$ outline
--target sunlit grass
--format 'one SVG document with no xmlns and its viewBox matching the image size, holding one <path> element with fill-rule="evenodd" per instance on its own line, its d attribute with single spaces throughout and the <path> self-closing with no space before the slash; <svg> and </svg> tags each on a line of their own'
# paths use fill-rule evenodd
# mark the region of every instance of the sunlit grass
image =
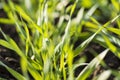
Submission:
<svg viewBox="0 0 120 80">
<path fill-rule="evenodd" d="M 14 3 L 10 0 L 7 3 L 3 0 L 0 3 L 1 5 L 2 3 L 2 9 L 6 12 L 7 16 L 7 18 L 0 18 L 0 23 L 5 24 L 10 24 L 15 26 L 11 28 L 16 28 L 17 31 L 20 39 L 20 42 L 16 42 L 2 31 L 2 29 L 0 29 L 0 31 L 4 37 L 5 39 L 6 40 L 0 39 L 0 45 L 12 50 L 18 55 L 20 56 L 20 65 L 22 72 L 22 74 L 21 74 L 17 72 L 0 61 L 0 65 L 5 67 L 16 79 L 21 80 L 30 80 L 31 77 L 36 80 L 63 80 L 61 79 L 68 80 L 84 80 L 90 77 L 99 65 L 102 66 L 102 61 L 104 64 L 104 58 L 108 52 L 109 51 L 113 52 L 113 54 L 120 58 L 120 51 L 118 46 L 120 46 L 120 42 L 119 38 L 120 34 L 120 24 L 119 19 L 118 19 L 120 15 L 118 14 L 119 10 L 119 1 L 115 0 L 111 0 L 111 4 L 107 1 L 104 3 L 100 0 L 94 2 L 94 0 L 66 0 L 62 1 L 56 0 L 39 0 L 35 2 L 34 0 L 26 0 L 17 4 Z M 74 62 L 74 59 L 78 56 L 85 53 L 83 52 L 86 50 L 90 43 L 97 43 L 101 46 L 105 48 L 105 50 L 100 53 L 96 54 L 98 56 L 95 56 L 93 60 L 88 63 L 86 63 L 86 57 L 82 56 Z M 119 72 L 115 70 L 109 69 L 100 74 L 93 77 L 96 80 L 103 80 L 108 79 L 111 74 L 114 75 L 116 79 L 120 79 L 119 78 L 120 73 Z M 100 9 L 107 14 L 109 14 L 110 19 L 106 21 L 107 20 L 101 19 L 105 21 L 105 22 L 100 21 L 101 18 L 103 18 L 100 14 L 99 8 Z M 87 66 L 78 74 L 80 75 L 75 76 L 75 69 L 83 65 Z M 77 45 L 79 46 L 75 46 L 75 44 L 79 39 L 83 42 L 81 42 Z M 103 8 L 109 5 L 109 7 L 105 9 Z M 119 27 L 114 27 L 114 23 Z M 106 10 L 112 11 L 110 12 L 106 12 Z M 117 46 L 113 45 L 117 43 Z M 115 9 L 115 11 L 112 10 Z M 102 76 L 105 75 L 107 76 Z"/>
</svg>

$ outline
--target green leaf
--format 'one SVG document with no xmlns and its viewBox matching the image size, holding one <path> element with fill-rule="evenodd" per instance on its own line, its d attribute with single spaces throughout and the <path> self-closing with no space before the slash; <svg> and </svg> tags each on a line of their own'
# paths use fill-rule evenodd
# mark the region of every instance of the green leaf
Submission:
<svg viewBox="0 0 120 80">
<path fill-rule="evenodd" d="M 14 24 L 14 21 L 10 19 L 2 18 L 0 18 L 0 23 L 9 24 Z"/>
<path fill-rule="evenodd" d="M 112 44 L 108 37 L 103 35 L 104 39 L 106 43 L 106 44 L 111 51 L 118 57 L 120 58 L 120 52 L 119 48 L 118 48 L 114 45 Z"/>
<path fill-rule="evenodd" d="M 1 45 L 12 50 L 16 52 L 20 57 L 25 58 L 25 56 L 18 46 L 17 45 L 13 39 L 6 35 L 5 34 L 0 28 L 0 33 L 1 31 L 3 35 L 7 41 L 0 39 L 0 45 Z"/>
<path fill-rule="evenodd" d="M 96 35 L 102 31 L 105 33 L 106 33 L 103 29 L 112 23 L 117 19 L 120 17 L 120 15 L 117 15 L 116 17 L 111 20 L 107 22 L 102 26 L 100 26 L 98 30 L 91 36 L 79 45 L 74 51 L 74 56 L 76 56 L 84 50 L 87 46 L 94 38 Z M 99 26 L 99 25 L 98 24 L 98 26 Z"/>
<path fill-rule="evenodd" d="M 91 19 L 95 24 L 100 25 L 100 24 L 94 17 L 90 17 L 90 21 Z"/>
<path fill-rule="evenodd" d="M 73 4 L 70 14 L 71 17 L 76 7 L 77 3 L 78 0 L 75 0 L 77 1 Z"/>
<path fill-rule="evenodd" d="M 21 65 L 21 69 L 24 76 L 27 80 L 29 80 L 28 71 L 27 72 L 28 64 L 27 65 L 28 61 L 26 59 L 22 58 L 21 59 L 20 63 Z"/>
<path fill-rule="evenodd" d="M 85 26 L 89 28 L 89 27 L 93 29 L 97 29 L 98 27 L 99 26 L 91 22 L 87 22 L 86 21 Z"/>
<path fill-rule="evenodd" d="M 14 70 L 10 68 L 6 65 L 0 61 L 0 65 L 1 65 L 7 69 L 17 80 L 26 80 L 25 77 L 20 74 Z"/>
<path fill-rule="evenodd" d="M 17 12 L 18 12 L 19 15 L 23 17 L 26 21 L 31 22 L 32 20 L 25 12 L 19 5 L 16 5 L 15 7 Z"/>
<path fill-rule="evenodd" d="M 91 36 L 78 46 L 74 51 L 74 56 L 76 56 L 84 50 L 87 46 L 93 39 L 102 29 L 104 27 L 101 27 L 98 31 Z"/>
<path fill-rule="evenodd" d="M 4 40 L 1 40 L 0 38 L 0 45 L 1 45 L 9 49 L 13 50 L 13 49 L 9 43 Z"/>
<path fill-rule="evenodd" d="M 107 49 L 105 50 L 92 60 L 80 73 L 76 79 L 77 80 L 86 80 L 86 78 L 88 78 L 91 73 L 92 75 L 92 73 L 97 67 L 106 55 L 109 50 Z"/>
<path fill-rule="evenodd" d="M 110 27 L 106 29 L 118 35 L 120 35 L 120 29 L 115 28 L 111 27 Z"/>
<path fill-rule="evenodd" d="M 119 4 L 118 0 L 111 0 L 112 3 L 116 10 L 119 11 Z"/>
<path fill-rule="evenodd" d="M 85 19 L 89 19 L 90 15 L 91 17 L 92 15 L 96 10 L 98 8 L 98 4 L 95 4 L 94 6 L 90 8 L 90 10 L 86 13 L 85 18 Z"/>
<path fill-rule="evenodd" d="M 28 70 L 32 76 L 35 80 L 43 80 L 43 78 L 37 70 L 36 72 L 36 70 L 29 62 L 28 66 Z"/>
</svg>

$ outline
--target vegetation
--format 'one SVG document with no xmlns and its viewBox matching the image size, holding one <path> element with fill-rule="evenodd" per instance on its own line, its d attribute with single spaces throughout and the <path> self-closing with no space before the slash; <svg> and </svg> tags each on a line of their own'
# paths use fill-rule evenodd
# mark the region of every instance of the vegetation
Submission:
<svg viewBox="0 0 120 80">
<path fill-rule="evenodd" d="M 35 80 L 85 80 L 89 78 L 97 68 L 97 67 L 102 66 L 108 68 L 91 79 L 96 80 L 107 80 L 110 76 L 111 75 L 115 75 L 114 79 L 119 80 L 120 78 L 120 74 L 118 70 L 114 70 L 110 68 L 109 69 L 104 61 L 104 58 L 108 52 L 109 51 L 110 51 L 116 56 L 120 59 L 120 21 L 119 16 L 120 16 L 119 12 L 120 8 L 119 3 L 120 5 L 120 0 L 64 0 L 22 0 L 24 1 L 18 0 L 19 4 L 15 3 L 11 0 L 8 0 L 6 3 L 5 0 L 1 0 L 0 4 L 1 8 L 5 11 L 8 17 L 6 18 L 0 18 L 0 23 L 15 25 L 12 27 L 17 29 L 20 41 L 16 42 L 2 31 L 2 29 L 0 29 L 0 31 L 4 37 L 5 39 L 6 40 L 0 39 L 0 45 L 12 50 L 18 55 L 20 56 L 20 64 L 22 73 L 20 73 L 9 67 L 1 61 L 0 60 L 0 65 L 5 67 L 17 80 L 31 80 L 32 78 Z M 82 55 L 87 48 L 91 53 L 95 54 L 94 55 L 94 59 L 88 63 L 86 63 L 87 59 L 86 55 Z M 88 49 L 89 46 L 94 44 L 98 44 L 104 48 L 104 50 L 100 53 L 93 49 Z M 75 76 L 76 69 L 81 66 L 85 66 L 80 72 L 80 73 Z M 75 58 L 79 56 L 79 58 Z M 102 76 L 105 75 L 107 76 Z"/>
</svg>

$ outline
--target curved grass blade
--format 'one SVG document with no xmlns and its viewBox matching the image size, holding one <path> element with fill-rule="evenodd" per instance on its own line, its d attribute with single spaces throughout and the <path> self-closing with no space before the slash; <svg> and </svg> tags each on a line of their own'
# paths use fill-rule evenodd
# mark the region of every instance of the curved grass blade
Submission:
<svg viewBox="0 0 120 80">
<path fill-rule="evenodd" d="M 15 41 L 4 33 L 0 28 L 0 31 L 3 35 L 4 37 L 7 41 L 0 39 L 0 45 L 1 45 L 10 49 L 16 52 L 20 57 L 25 58 L 26 58 L 22 51 L 20 49 L 17 45 Z"/>
<path fill-rule="evenodd" d="M 91 36 L 81 44 L 74 50 L 74 56 L 76 56 L 86 48 L 87 46 L 93 39 L 103 28 L 102 26 L 98 31 Z"/>
<path fill-rule="evenodd" d="M 92 60 L 88 65 L 89 66 L 86 66 L 78 76 L 76 79 L 77 80 L 86 80 L 86 78 L 88 78 L 91 73 L 92 75 L 92 73 L 95 69 L 100 63 L 106 55 L 109 50 L 107 49 L 105 50 Z"/>
<path fill-rule="evenodd" d="M 16 5 L 15 7 L 17 12 L 27 21 L 31 22 L 32 20 L 24 11 L 20 6 Z"/>
<path fill-rule="evenodd" d="M 109 38 L 107 36 L 103 36 L 107 46 L 116 56 L 120 58 L 120 52 L 119 48 L 118 48 L 110 42 Z"/>
<path fill-rule="evenodd" d="M 70 14 L 71 17 L 76 7 L 78 0 L 76 0 L 72 7 Z"/>
<path fill-rule="evenodd" d="M 106 29 L 120 36 L 120 29 L 115 28 L 111 27 Z"/>
<path fill-rule="evenodd" d="M 2 18 L 0 18 L 0 23 L 9 24 L 14 24 L 14 21 L 10 19 Z"/>
<path fill-rule="evenodd" d="M 24 76 L 21 75 L 21 74 L 10 68 L 6 65 L 0 61 L 0 65 L 1 65 L 7 69 L 17 80 L 26 80 Z"/>
<path fill-rule="evenodd" d="M 120 15 L 117 16 L 111 20 L 107 22 L 102 26 L 100 26 L 100 28 L 91 36 L 78 46 L 74 51 L 74 56 L 76 56 L 84 50 L 87 46 L 94 38 L 97 34 L 101 32 L 101 31 L 106 33 L 107 32 L 103 31 L 103 29 L 112 23 L 117 19 L 120 17 Z"/>
<path fill-rule="evenodd" d="M 43 78 L 38 71 L 36 71 L 34 67 L 29 63 L 28 66 L 28 70 L 32 76 L 35 80 L 43 80 Z"/>
</svg>

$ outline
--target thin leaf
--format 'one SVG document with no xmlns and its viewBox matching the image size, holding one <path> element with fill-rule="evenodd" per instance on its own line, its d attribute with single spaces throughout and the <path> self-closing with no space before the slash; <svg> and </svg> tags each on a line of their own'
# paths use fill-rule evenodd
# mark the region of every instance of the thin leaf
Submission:
<svg viewBox="0 0 120 80">
<path fill-rule="evenodd" d="M 70 14 L 71 17 L 76 7 L 78 0 L 76 0 L 72 7 Z"/>
<path fill-rule="evenodd" d="M 92 73 L 95 69 L 100 63 L 106 55 L 109 50 L 107 49 L 105 50 L 92 60 L 88 65 L 88 66 L 85 67 L 80 73 L 76 79 L 77 80 L 86 80 L 87 76 L 88 78 L 91 73 L 92 75 Z"/>
<path fill-rule="evenodd" d="M 10 19 L 2 18 L 0 18 L 0 23 L 9 24 L 14 24 L 14 21 Z"/>
<path fill-rule="evenodd" d="M 89 27 L 93 29 L 97 29 L 98 27 L 99 26 L 91 22 L 87 22 L 86 21 L 85 26 L 89 28 Z"/>
<path fill-rule="evenodd" d="M 26 80 L 25 77 L 24 77 L 20 74 L 14 70 L 10 68 L 6 65 L 0 61 L 0 65 L 1 65 L 7 69 L 17 80 Z"/>
<path fill-rule="evenodd" d="M 96 4 L 86 13 L 85 18 L 85 19 L 89 19 L 90 15 L 91 17 L 92 15 L 98 7 L 98 5 Z"/>
<path fill-rule="evenodd" d="M 83 15 L 84 11 L 84 8 L 82 7 L 78 12 L 77 16 L 75 17 L 77 18 L 72 19 L 72 23 L 75 24 L 79 24 L 82 19 L 84 14 Z"/>
<path fill-rule="evenodd" d="M 17 12 L 27 21 L 30 21 L 31 23 L 32 19 L 24 12 L 24 10 L 18 5 L 15 6 Z"/>
<path fill-rule="evenodd" d="M 97 80 L 108 80 L 109 76 L 111 75 L 111 71 L 110 70 L 106 70 L 108 71 L 103 71 L 105 72 L 101 73 Z"/>
<path fill-rule="evenodd" d="M 120 52 L 119 48 L 118 48 L 110 42 L 109 38 L 107 36 L 103 36 L 106 43 L 106 44 L 111 51 L 118 57 L 120 58 Z"/>
<path fill-rule="evenodd" d="M 43 77 L 41 77 L 40 73 L 37 71 L 36 70 L 29 62 L 28 66 L 28 70 L 32 76 L 35 80 L 43 80 Z"/>
<path fill-rule="evenodd" d="M 120 29 L 115 28 L 111 27 L 110 27 L 106 29 L 118 35 L 120 35 Z"/>
<path fill-rule="evenodd" d="M 6 35 L 5 34 L 0 28 L 0 33 L 1 31 L 3 35 L 7 41 L 0 39 L 0 45 L 1 45 L 10 49 L 14 51 L 20 56 L 23 58 L 25 58 L 25 56 L 18 46 L 17 45 L 15 41 L 11 38 Z"/>
<path fill-rule="evenodd" d="M 86 48 L 87 46 L 93 39 L 104 27 L 102 27 L 97 31 L 95 32 L 97 33 L 95 33 L 86 40 L 75 49 L 74 52 L 75 53 L 74 56 L 76 56 Z"/>
<path fill-rule="evenodd" d="M 102 32 L 106 33 L 103 29 L 112 23 L 117 19 L 120 17 L 120 15 L 117 16 L 111 20 L 107 22 L 102 26 L 100 26 L 100 28 L 91 36 L 82 43 L 74 50 L 74 54 L 76 54 L 73 56 L 76 56 L 84 50 L 87 46 L 94 38 L 96 35 L 102 31 Z"/>
<path fill-rule="evenodd" d="M 118 0 L 111 0 L 112 3 L 116 10 L 119 11 L 119 4 Z"/>
</svg>

